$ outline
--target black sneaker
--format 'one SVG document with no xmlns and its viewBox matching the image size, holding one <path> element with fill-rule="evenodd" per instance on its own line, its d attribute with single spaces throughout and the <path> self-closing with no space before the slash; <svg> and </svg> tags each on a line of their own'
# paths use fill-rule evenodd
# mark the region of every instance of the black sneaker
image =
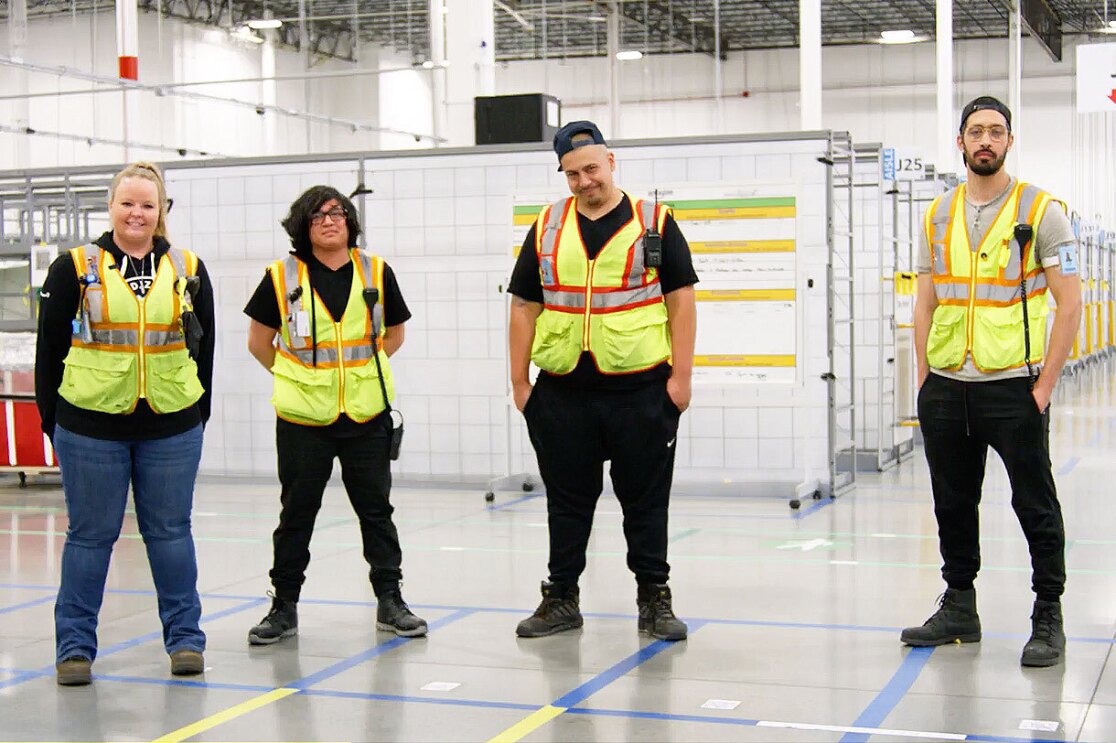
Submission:
<svg viewBox="0 0 1116 743">
<path fill-rule="evenodd" d="M 517 624 L 516 636 L 527 638 L 541 637 L 584 626 L 579 607 L 579 590 L 576 586 L 547 582 L 542 582 L 541 589 L 543 599 L 533 615 Z"/>
<path fill-rule="evenodd" d="M 271 608 L 267 615 L 247 633 L 250 645 L 268 645 L 298 634 L 297 602 L 285 600 L 273 595 Z"/>
<path fill-rule="evenodd" d="M 425 636 L 428 630 L 426 621 L 414 615 L 402 598 L 400 588 L 386 590 L 383 595 L 377 596 L 377 619 L 376 626 L 378 630 L 390 631 L 400 636 L 409 637 Z"/>
<path fill-rule="evenodd" d="M 639 631 L 661 640 L 674 641 L 686 639 L 688 630 L 687 625 L 676 617 L 673 611 L 671 590 L 667 584 L 639 584 L 637 591 L 638 623 Z"/>
<path fill-rule="evenodd" d="M 1026 667 L 1047 667 L 1056 665 L 1063 660 L 1066 641 L 1064 632 L 1062 611 L 1060 602 L 1055 602 L 1036 600 L 1031 617 L 1032 621 L 1032 635 L 1022 651 L 1021 664 Z"/>
<path fill-rule="evenodd" d="M 57 684 L 63 686 L 78 686 L 89 685 L 92 679 L 91 672 L 91 660 L 82 656 L 72 656 L 56 663 Z"/>
<path fill-rule="evenodd" d="M 936 646 L 956 642 L 964 643 L 979 642 L 981 638 L 981 627 L 976 608 L 976 598 L 975 589 L 961 590 L 949 588 L 939 597 L 939 608 L 921 627 L 908 627 L 901 632 L 901 640 L 904 644 L 917 647 Z"/>
</svg>

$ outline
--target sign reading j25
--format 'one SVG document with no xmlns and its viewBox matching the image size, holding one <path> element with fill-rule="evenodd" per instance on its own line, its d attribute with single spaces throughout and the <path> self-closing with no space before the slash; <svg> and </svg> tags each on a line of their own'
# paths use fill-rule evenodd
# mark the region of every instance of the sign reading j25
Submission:
<svg viewBox="0 0 1116 743">
<path fill-rule="evenodd" d="M 883 180 L 920 180 L 924 178 L 926 173 L 926 165 L 922 156 L 910 150 L 902 148 L 886 148 L 883 152 Z"/>
</svg>

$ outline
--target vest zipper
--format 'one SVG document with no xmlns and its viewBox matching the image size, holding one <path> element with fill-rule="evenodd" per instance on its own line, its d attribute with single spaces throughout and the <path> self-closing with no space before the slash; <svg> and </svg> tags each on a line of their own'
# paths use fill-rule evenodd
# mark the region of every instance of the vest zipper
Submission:
<svg viewBox="0 0 1116 743">
<path fill-rule="evenodd" d="M 585 300 L 586 304 L 583 328 L 583 351 L 590 351 L 590 329 L 592 285 L 596 259 L 594 258 L 588 262 L 588 271 L 585 292 Z"/>
<path fill-rule="evenodd" d="M 339 415 L 345 414 L 344 394 L 345 390 L 345 372 L 344 361 L 343 340 L 341 328 L 341 323 L 335 321 L 334 326 L 335 337 L 338 353 L 337 366 L 339 377 Z"/>
<path fill-rule="evenodd" d="M 970 297 L 968 305 L 966 335 L 966 344 L 965 353 L 960 368 L 964 366 L 965 361 L 971 353 L 973 338 L 973 333 L 975 309 L 975 301 L 977 278 L 977 264 L 979 252 L 979 245 L 978 250 L 974 251 L 970 250 L 972 255 L 970 271 L 971 275 L 970 280 Z"/>
</svg>

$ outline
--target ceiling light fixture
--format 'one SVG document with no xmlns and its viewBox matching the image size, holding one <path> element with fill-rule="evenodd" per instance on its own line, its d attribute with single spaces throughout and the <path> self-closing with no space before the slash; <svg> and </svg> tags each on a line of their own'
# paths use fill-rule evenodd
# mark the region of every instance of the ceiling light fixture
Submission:
<svg viewBox="0 0 1116 743">
<path fill-rule="evenodd" d="M 264 44 L 264 39 L 255 33 L 251 29 L 246 26 L 240 26 L 230 34 L 231 38 L 241 41 L 249 42 L 255 44 Z"/>
<path fill-rule="evenodd" d="M 594 22 L 598 23 L 607 22 L 607 18 L 602 15 L 590 15 L 585 19 L 591 22 Z"/>
<path fill-rule="evenodd" d="M 893 44 L 901 44 L 912 43 L 918 40 L 913 31 L 908 29 L 902 30 L 887 30 L 880 33 L 880 43 Z"/>
<path fill-rule="evenodd" d="M 616 53 L 616 59 L 622 61 L 634 61 L 639 60 L 643 57 L 643 53 L 638 50 L 624 50 Z"/>
<path fill-rule="evenodd" d="M 281 28 L 283 24 L 282 20 L 275 18 L 269 19 L 254 19 L 246 22 L 247 27 L 254 30 L 276 29 Z"/>
</svg>

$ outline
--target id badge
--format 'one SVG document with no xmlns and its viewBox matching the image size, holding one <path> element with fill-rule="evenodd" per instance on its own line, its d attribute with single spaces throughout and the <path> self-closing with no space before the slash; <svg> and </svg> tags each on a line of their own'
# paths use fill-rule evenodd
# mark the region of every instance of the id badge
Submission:
<svg viewBox="0 0 1116 743">
<path fill-rule="evenodd" d="M 1066 244 L 1058 247 L 1058 253 L 1061 273 L 1066 276 L 1078 274 L 1078 270 L 1076 246 L 1072 244 Z"/>
<path fill-rule="evenodd" d="M 555 284 L 554 259 L 548 256 L 549 257 L 543 257 L 540 262 L 540 268 L 542 283 L 548 286 Z"/>
<path fill-rule="evenodd" d="M 311 327 L 309 315 L 305 310 L 301 310 L 295 313 L 295 335 L 302 336 L 311 336 Z"/>
</svg>

